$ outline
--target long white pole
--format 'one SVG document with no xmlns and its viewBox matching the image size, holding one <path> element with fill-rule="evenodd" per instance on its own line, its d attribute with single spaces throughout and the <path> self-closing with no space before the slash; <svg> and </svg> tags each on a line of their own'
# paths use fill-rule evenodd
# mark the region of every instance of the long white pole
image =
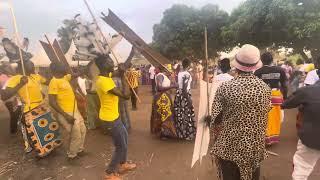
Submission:
<svg viewBox="0 0 320 180">
<path fill-rule="evenodd" d="M 207 67 L 206 71 L 206 75 L 207 87 L 207 111 L 208 109 L 207 115 L 210 115 L 210 108 L 209 110 L 210 106 L 209 97 L 210 96 L 209 89 L 209 72 L 208 74 L 209 69 L 208 56 L 208 44 L 207 31 L 207 27 L 205 27 L 205 35 L 204 33 L 205 37 L 204 36 L 205 40 L 205 53 L 206 69 Z"/>
</svg>

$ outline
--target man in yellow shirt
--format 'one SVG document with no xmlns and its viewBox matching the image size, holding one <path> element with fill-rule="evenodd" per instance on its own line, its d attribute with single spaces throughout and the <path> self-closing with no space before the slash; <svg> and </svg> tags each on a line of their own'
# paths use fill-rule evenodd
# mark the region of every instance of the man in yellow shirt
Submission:
<svg viewBox="0 0 320 180">
<path fill-rule="evenodd" d="M 109 165 L 106 172 L 105 180 L 122 180 L 118 173 L 123 173 L 126 171 L 132 170 L 136 168 L 136 164 L 128 163 L 127 160 L 128 133 L 121 120 L 119 116 L 119 98 L 130 99 L 130 93 L 126 79 L 124 77 L 124 66 L 119 66 L 119 72 L 123 85 L 124 93 L 118 88 L 116 86 L 110 75 L 113 71 L 114 65 L 112 59 L 108 56 L 101 55 L 96 58 L 95 62 L 97 66 L 100 71 L 100 74 L 97 79 L 96 86 L 97 93 L 99 97 L 101 106 L 99 113 L 99 118 L 105 122 L 106 126 L 111 129 L 111 134 L 115 148 L 115 151 L 112 157 L 111 163 Z"/>
<path fill-rule="evenodd" d="M 8 81 L 5 89 L 2 93 L 2 100 L 7 100 L 16 95 L 17 95 L 21 98 L 20 99 L 24 105 L 23 113 L 26 113 L 44 103 L 44 99 L 43 95 L 41 91 L 41 84 L 46 84 L 46 79 L 41 76 L 37 74 L 35 74 L 35 70 L 34 65 L 31 61 L 25 61 L 24 64 L 26 76 L 20 75 L 21 73 L 22 75 L 22 68 L 21 64 L 19 64 L 17 69 L 19 74 L 11 77 Z M 31 152 L 32 148 L 28 141 L 27 134 L 25 131 L 24 123 L 21 123 L 24 137 L 25 145 L 25 151 L 27 152 Z M 21 120 L 24 121 L 24 119 Z"/>
<path fill-rule="evenodd" d="M 67 131 L 70 135 L 70 142 L 69 149 L 67 153 L 69 160 L 73 160 L 79 156 L 84 153 L 84 146 L 86 133 L 86 129 L 83 118 L 79 112 L 77 106 L 77 101 L 76 103 L 74 92 L 71 86 L 70 82 L 72 78 L 70 74 L 67 75 L 67 71 L 65 65 L 61 63 L 50 63 L 50 69 L 54 77 L 50 82 L 48 90 L 49 98 L 49 102 L 51 106 L 57 113 L 57 119 L 60 123 Z"/>
<path fill-rule="evenodd" d="M 138 94 L 139 80 L 140 76 L 141 78 L 141 73 L 137 70 L 131 65 L 131 67 L 126 73 L 126 75 L 130 84 L 131 88 L 130 87 L 131 94 L 132 110 L 137 110 L 137 98 L 134 93 L 133 90 Z"/>
</svg>

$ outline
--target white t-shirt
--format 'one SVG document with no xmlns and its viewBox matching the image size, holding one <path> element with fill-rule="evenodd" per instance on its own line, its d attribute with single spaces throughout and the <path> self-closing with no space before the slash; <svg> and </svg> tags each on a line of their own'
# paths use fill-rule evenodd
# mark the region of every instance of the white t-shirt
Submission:
<svg viewBox="0 0 320 180">
<path fill-rule="evenodd" d="M 155 77 L 155 67 L 153 66 L 151 66 L 149 70 L 150 75 L 150 79 L 154 79 Z"/>
<path fill-rule="evenodd" d="M 317 70 L 313 70 L 308 73 L 304 82 L 304 84 L 308 85 L 312 85 L 316 83 L 319 79 L 319 77 L 317 73 Z"/>
<path fill-rule="evenodd" d="M 178 75 L 178 81 L 179 89 L 183 89 L 183 81 L 184 77 L 186 82 L 187 80 L 187 90 L 188 92 L 191 88 L 192 77 L 191 76 L 189 72 L 187 71 L 181 71 L 183 72 L 179 72 Z"/>
<path fill-rule="evenodd" d="M 232 80 L 234 77 L 227 73 L 223 73 L 225 74 L 220 74 L 214 77 L 214 80 L 224 82 Z"/>
<path fill-rule="evenodd" d="M 161 76 L 164 78 L 161 85 L 163 88 L 167 88 L 170 87 L 171 83 L 170 79 L 164 74 L 162 73 L 158 73 L 156 76 L 156 77 Z"/>
</svg>

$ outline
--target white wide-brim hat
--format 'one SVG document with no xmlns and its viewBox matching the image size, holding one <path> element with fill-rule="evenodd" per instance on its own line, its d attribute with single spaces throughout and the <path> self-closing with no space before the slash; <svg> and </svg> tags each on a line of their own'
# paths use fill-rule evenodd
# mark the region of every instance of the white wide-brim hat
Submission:
<svg viewBox="0 0 320 180">
<path fill-rule="evenodd" d="M 243 45 L 237 54 L 236 54 L 234 63 L 234 67 L 242 71 L 247 72 L 253 72 L 262 67 L 263 64 L 262 63 L 260 57 L 260 50 L 256 47 L 252 45 L 248 44 L 244 45 Z"/>
</svg>

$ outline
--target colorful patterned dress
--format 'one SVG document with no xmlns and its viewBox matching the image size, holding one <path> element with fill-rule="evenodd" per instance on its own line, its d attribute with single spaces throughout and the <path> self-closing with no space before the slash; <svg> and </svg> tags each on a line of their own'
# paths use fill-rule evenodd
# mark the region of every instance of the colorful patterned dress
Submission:
<svg viewBox="0 0 320 180">
<path fill-rule="evenodd" d="M 174 120 L 173 106 L 173 102 L 171 98 L 169 93 L 166 91 L 162 92 L 158 91 L 154 96 L 152 107 L 151 121 L 150 124 L 151 133 L 160 136 L 160 138 L 176 138 L 177 136 Z M 162 73 L 160 73 L 155 77 L 157 78 L 161 76 L 163 77 L 162 87 L 170 87 L 170 83 L 171 83 L 168 77 Z"/>
<path fill-rule="evenodd" d="M 181 139 L 190 140 L 194 140 L 196 136 L 195 116 L 194 107 L 192 101 L 192 97 L 190 91 L 191 86 L 192 78 L 189 72 L 185 71 L 178 73 L 178 80 L 179 88 L 176 92 L 176 96 L 174 102 L 175 124 L 177 131 L 178 138 Z M 186 86 L 186 90 L 183 89 L 184 86 Z"/>
</svg>

